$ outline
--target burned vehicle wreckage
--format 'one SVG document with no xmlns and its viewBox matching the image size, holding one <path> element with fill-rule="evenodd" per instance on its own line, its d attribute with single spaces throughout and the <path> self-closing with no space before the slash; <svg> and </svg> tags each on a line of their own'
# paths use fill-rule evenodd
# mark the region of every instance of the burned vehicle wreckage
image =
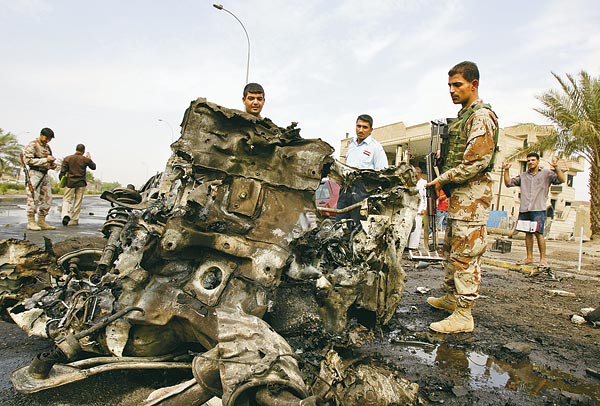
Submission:
<svg viewBox="0 0 600 406">
<path fill-rule="evenodd" d="M 216 397 L 225 405 L 384 405 L 411 404 L 416 400 L 417 386 L 367 357 L 352 358 L 352 349 L 371 339 L 392 318 L 400 302 L 406 277 L 399 261 L 415 217 L 418 198 L 412 166 L 402 164 L 380 171 L 354 170 L 332 159 L 333 148 L 319 139 L 302 139 L 295 124 L 283 129 L 264 119 L 198 99 L 185 112 L 181 136 L 171 147 L 173 152 L 162 174 L 149 182 L 140 192 L 130 189 L 117 189 L 102 196 L 113 204 L 103 228 L 105 244 L 99 247 L 84 247 L 47 260 L 48 285 L 37 292 L 24 294 L 8 313 L 23 330 L 55 341 L 54 350 L 38 355 L 30 365 L 13 371 L 11 381 L 18 392 L 32 393 L 83 379 L 92 374 L 115 369 L 152 368 L 178 368 L 191 370 L 190 380 L 151 392 L 146 405 L 200 405 Z M 319 221 L 313 193 L 327 174 L 347 185 L 362 180 L 371 194 L 362 205 L 366 220 L 356 229 L 350 220 L 335 223 L 330 220 Z"/>
</svg>

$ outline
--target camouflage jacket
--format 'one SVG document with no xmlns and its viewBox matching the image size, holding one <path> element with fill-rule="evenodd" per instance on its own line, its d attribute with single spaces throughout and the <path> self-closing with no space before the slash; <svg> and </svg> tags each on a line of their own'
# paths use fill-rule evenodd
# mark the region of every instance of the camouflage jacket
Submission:
<svg viewBox="0 0 600 406">
<path fill-rule="evenodd" d="M 473 109 L 476 104 L 483 104 L 482 100 L 478 99 L 471 105 L 464 108 L 459 112 L 455 127 L 459 129 L 460 133 L 452 136 L 457 136 L 461 139 L 466 140 L 462 161 L 455 166 L 446 170 L 438 177 L 439 183 L 450 191 L 448 214 L 449 218 L 459 220 L 474 222 L 480 224 L 485 224 L 489 215 L 492 196 L 492 180 L 489 174 L 489 166 L 493 160 L 496 144 L 498 125 L 496 114 L 486 106 L 477 106 Z"/>
<path fill-rule="evenodd" d="M 28 144 L 25 148 L 23 154 L 25 163 L 30 169 L 39 171 L 43 172 L 47 172 L 51 165 L 48 161 L 47 157 L 53 154 L 48 144 L 44 145 L 37 139 Z"/>
</svg>

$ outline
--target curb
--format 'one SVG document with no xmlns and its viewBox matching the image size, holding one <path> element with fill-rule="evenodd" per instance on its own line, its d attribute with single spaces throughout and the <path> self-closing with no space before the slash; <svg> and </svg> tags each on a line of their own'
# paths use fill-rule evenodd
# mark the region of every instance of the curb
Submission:
<svg viewBox="0 0 600 406">
<path fill-rule="evenodd" d="M 482 262 L 485 264 L 520 272 L 525 274 L 532 275 L 538 271 L 538 267 L 529 265 L 520 265 L 510 262 L 495 259 L 487 258 L 482 258 Z"/>
</svg>

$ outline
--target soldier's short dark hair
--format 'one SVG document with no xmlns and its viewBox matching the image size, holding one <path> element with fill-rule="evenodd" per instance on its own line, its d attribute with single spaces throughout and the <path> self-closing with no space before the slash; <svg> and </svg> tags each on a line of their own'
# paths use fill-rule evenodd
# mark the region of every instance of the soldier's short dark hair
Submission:
<svg viewBox="0 0 600 406">
<path fill-rule="evenodd" d="M 77 144 L 76 149 L 76 151 L 80 152 L 84 152 L 85 150 L 85 145 L 83 144 Z"/>
<path fill-rule="evenodd" d="M 536 152 L 529 152 L 526 156 L 527 158 L 531 157 L 535 157 L 538 161 L 540 159 L 540 155 Z"/>
<path fill-rule="evenodd" d="M 371 128 L 373 128 L 373 119 L 370 115 L 364 114 L 362 114 L 357 117 L 357 121 L 361 120 L 362 121 L 368 122 Z"/>
<path fill-rule="evenodd" d="M 40 131 L 40 135 L 43 135 L 47 137 L 48 138 L 55 138 L 53 130 L 49 128 L 44 128 Z"/>
<path fill-rule="evenodd" d="M 248 93 L 254 93 L 265 94 L 263 87 L 260 84 L 256 83 L 248 83 L 244 88 L 243 93 L 243 97 L 245 98 L 246 97 Z"/>
<path fill-rule="evenodd" d="M 452 76 L 457 74 L 461 74 L 466 80 L 470 82 L 476 79 L 479 80 L 480 76 L 479 71 L 477 66 L 474 62 L 468 61 L 463 61 L 456 65 L 448 72 L 448 76 Z"/>
</svg>

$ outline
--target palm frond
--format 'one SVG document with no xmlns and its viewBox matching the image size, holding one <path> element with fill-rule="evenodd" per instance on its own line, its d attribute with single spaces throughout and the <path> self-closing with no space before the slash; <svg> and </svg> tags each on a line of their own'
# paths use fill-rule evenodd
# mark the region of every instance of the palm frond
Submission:
<svg viewBox="0 0 600 406">
<path fill-rule="evenodd" d="M 591 201 L 591 211 L 596 214 L 591 216 L 592 237 L 600 237 L 600 208 L 593 192 L 600 190 L 600 180 L 597 175 L 600 167 L 600 78 L 592 77 L 586 71 L 581 70 L 577 78 L 567 73 L 564 79 L 552 71 L 552 74 L 560 85 L 560 90 L 550 90 L 537 97 L 542 106 L 534 110 L 550 120 L 556 127 L 555 133 L 546 140 L 530 145 L 528 149 L 542 148 L 549 142 L 554 142 L 554 149 L 563 150 L 566 155 L 570 157 L 582 156 L 590 165 L 595 176 L 591 176 L 589 182 Z"/>
</svg>

